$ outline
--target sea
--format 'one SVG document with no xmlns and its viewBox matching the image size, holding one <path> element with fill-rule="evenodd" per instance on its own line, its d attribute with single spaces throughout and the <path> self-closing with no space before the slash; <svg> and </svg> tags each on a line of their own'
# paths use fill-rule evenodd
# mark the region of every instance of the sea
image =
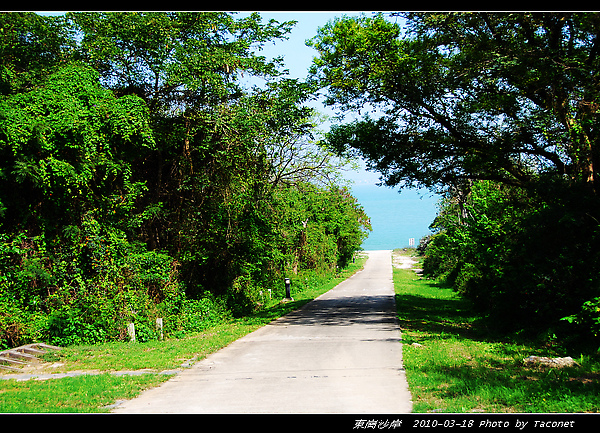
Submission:
<svg viewBox="0 0 600 433">
<path fill-rule="evenodd" d="M 423 189 L 402 189 L 379 186 L 375 184 L 355 184 L 350 187 L 353 195 L 364 209 L 371 222 L 372 230 L 362 245 L 362 250 L 389 250 L 414 246 L 418 246 L 420 239 L 432 233 L 429 227 L 433 222 L 438 212 L 439 195 Z"/>
</svg>

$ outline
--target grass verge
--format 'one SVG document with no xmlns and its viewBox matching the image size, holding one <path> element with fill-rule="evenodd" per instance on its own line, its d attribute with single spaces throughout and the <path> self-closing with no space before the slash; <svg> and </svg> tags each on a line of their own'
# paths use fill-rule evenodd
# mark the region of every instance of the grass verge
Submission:
<svg viewBox="0 0 600 433">
<path fill-rule="evenodd" d="M 5 413 L 88 413 L 109 412 L 108 405 L 114 404 L 118 400 L 133 398 L 145 389 L 156 386 L 170 377 L 157 374 L 145 374 L 137 376 L 116 376 L 106 373 L 98 375 L 84 375 L 59 379 L 18 381 L 14 380 L 5 380 L 0 383 L 0 412 Z"/>
<path fill-rule="evenodd" d="M 587 356 L 560 353 L 560 349 L 490 337 L 466 301 L 462 299 L 453 291 L 431 281 L 419 278 L 411 269 L 394 269 L 394 280 L 399 320 L 402 331 L 404 365 L 413 400 L 413 411 L 419 413 L 581 413 L 600 411 L 600 359 Z M 574 367 L 556 368 L 525 364 L 522 360 L 532 355 L 550 357 L 572 356 L 578 364 Z"/>
<path fill-rule="evenodd" d="M 5 380 L 0 380 L 0 413 L 89 413 L 108 412 L 115 401 L 133 398 L 144 390 L 158 385 L 172 377 L 159 372 L 182 368 L 182 364 L 191 364 L 226 346 L 241 337 L 298 308 L 331 289 L 363 267 L 367 257 L 360 256 L 356 261 L 325 284 L 307 287 L 301 293 L 292 293 L 294 300 L 286 302 L 275 300 L 254 315 L 218 324 L 196 334 L 180 339 L 172 339 L 142 343 L 127 343 L 117 342 L 86 346 L 73 346 L 45 355 L 44 363 L 32 373 L 39 375 L 48 373 L 81 372 L 95 373 L 57 379 L 20 381 L 5 375 Z M 146 372 L 139 375 L 112 375 L 118 371 Z"/>
</svg>

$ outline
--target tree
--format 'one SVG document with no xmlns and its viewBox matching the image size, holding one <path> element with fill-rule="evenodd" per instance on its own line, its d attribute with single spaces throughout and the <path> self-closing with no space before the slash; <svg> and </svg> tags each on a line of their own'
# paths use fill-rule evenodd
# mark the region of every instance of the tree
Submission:
<svg viewBox="0 0 600 433">
<path fill-rule="evenodd" d="M 387 185 L 423 186 L 443 191 L 446 197 L 434 226 L 438 232 L 426 247 L 426 270 L 430 276 L 442 276 L 464 295 L 473 300 L 483 314 L 493 317 L 492 325 L 538 332 L 545 327 L 564 336 L 597 337 L 599 287 L 597 259 L 600 206 L 598 87 L 600 32 L 600 16 L 595 13 L 399 13 L 406 22 L 405 34 L 400 25 L 379 14 L 372 17 L 341 18 L 327 24 L 310 43 L 320 52 L 311 69 L 312 80 L 329 92 L 327 102 L 347 111 L 376 110 L 378 116 L 365 114 L 362 119 L 332 127 L 324 143 L 341 154 L 360 154 L 372 169 L 379 171 Z M 585 327 L 565 329 L 560 317 Z"/>
<path fill-rule="evenodd" d="M 8 231 L 23 230 L 34 236 L 42 231 L 54 232 L 66 225 L 78 224 L 85 212 L 95 211 L 112 215 L 115 222 L 129 213 L 127 209 L 140 193 L 139 186 L 133 181 L 131 164 L 136 154 L 155 145 L 149 124 L 148 113 L 143 101 L 132 95 L 118 98 L 98 84 L 98 75 L 87 66 L 72 64 L 51 74 L 43 84 L 30 91 L 9 96 L 0 101 L 0 150 L 3 178 L 0 201 L 4 207 L 2 228 Z"/>
<path fill-rule="evenodd" d="M 592 341 L 598 335 L 597 320 L 599 311 L 584 306 L 596 305 L 600 290 L 597 282 L 598 268 L 598 244 L 600 231 L 598 225 L 589 223 L 590 198 L 580 191 L 568 190 L 549 181 L 545 184 L 548 190 L 543 196 L 535 195 L 524 189 L 494 182 L 478 180 L 472 183 L 469 194 L 460 200 L 450 194 L 442 201 L 439 214 L 432 226 L 435 232 L 425 250 L 424 275 L 431 278 L 438 278 L 452 285 L 457 292 L 471 300 L 482 315 L 489 317 L 489 329 L 508 331 L 525 331 L 531 335 L 545 333 L 573 341 L 579 339 Z M 568 327 L 562 319 L 570 315 L 583 325 L 578 328 Z"/>
<path fill-rule="evenodd" d="M 118 92 L 134 93 L 143 98 L 153 113 L 168 115 L 175 115 L 221 103 L 240 97 L 242 90 L 237 79 L 244 74 L 271 77 L 281 76 L 280 58 L 270 62 L 257 53 L 262 45 L 268 41 L 286 37 L 294 22 L 279 23 L 273 20 L 266 24 L 261 23 L 261 17 L 255 13 L 246 18 L 237 20 L 229 12 L 195 13 L 182 12 L 160 13 L 75 13 L 67 15 L 82 34 L 79 55 L 101 73 L 104 84 Z"/>
<path fill-rule="evenodd" d="M 142 240 L 155 249 L 166 249 L 181 261 L 183 274 L 190 283 L 190 292 L 200 293 L 204 290 L 225 291 L 239 275 L 241 263 L 251 258 L 242 258 L 238 243 L 247 237 L 238 231 L 242 226 L 238 222 L 253 203 L 257 209 L 265 201 L 262 184 L 268 168 L 261 137 L 267 133 L 268 125 L 262 104 L 268 103 L 268 98 L 246 94 L 237 80 L 244 73 L 276 77 L 280 74 L 277 63 L 269 62 L 255 53 L 261 44 L 274 38 L 285 37 L 292 23 L 262 23 L 258 13 L 237 21 L 230 13 L 79 13 L 68 15 L 83 34 L 78 55 L 98 70 L 103 83 L 117 95 L 133 94 L 143 99 L 149 109 L 156 146 L 152 151 L 140 154 L 135 163 L 134 178 L 146 183 L 149 192 L 136 205 L 157 211 L 141 225 Z"/>
<path fill-rule="evenodd" d="M 41 79 L 47 76 L 51 69 L 62 64 L 69 59 L 74 45 L 72 32 L 63 17 L 45 17 L 32 13 L 5 13 L 0 13 L 0 95 L 18 93 L 31 88 Z"/>
<path fill-rule="evenodd" d="M 172 258 L 148 252 L 131 238 L 131 221 L 140 217 L 134 205 L 145 191 L 145 185 L 132 179 L 132 163 L 136 155 L 154 146 L 147 108 L 141 99 L 133 95 L 118 97 L 99 85 L 97 72 L 84 65 L 72 63 L 55 71 L 29 91 L 8 95 L 0 101 L 0 202 L 3 208 L 0 214 L 0 317 L 3 329 L 0 339 L 18 343 L 28 339 L 53 339 L 55 343 L 94 342 L 120 337 L 133 308 L 141 313 L 144 306 L 152 305 L 148 300 L 155 296 L 160 299 L 173 289 L 164 278 L 171 268 Z M 122 302 L 123 297 L 129 297 L 129 303 Z"/>
<path fill-rule="evenodd" d="M 381 109 L 381 117 L 374 119 L 366 115 L 362 120 L 333 128 L 328 138 L 330 146 L 340 151 L 352 149 L 364 156 L 372 167 L 381 172 L 389 185 L 408 184 L 442 187 L 468 179 L 487 179 L 520 186 L 531 183 L 537 173 L 549 171 L 578 183 L 587 183 L 596 191 L 600 184 L 594 167 L 598 151 L 597 82 L 600 17 L 593 13 L 410 13 L 403 16 L 407 21 L 407 35 L 402 34 L 400 25 L 387 20 L 382 16 L 338 19 L 324 26 L 310 43 L 320 52 L 312 68 L 313 79 L 328 89 L 329 102 L 348 110 L 356 110 L 369 105 Z"/>
<path fill-rule="evenodd" d="M 295 80 L 283 80 L 282 83 L 268 84 L 268 90 L 260 93 L 271 100 L 268 113 L 268 122 L 272 131 L 271 135 L 265 138 L 265 146 L 269 163 L 271 168 L 270 181 L 274 188 L 282 184 L 295 185 L 306 183 L 315 183 L 325 186 L 338 185 L 343 182 L 340 176 L 340 169 L 353 164 L 352 160 L 348 158 L 341 158 L 319 142 L 322 134 L 318 129 L 319 124 L 325 121 L 325 116 L 316 113 L 302 103 L 314 97 L 313 89 L 304 83 L 300 83 Z"/>
</svg>

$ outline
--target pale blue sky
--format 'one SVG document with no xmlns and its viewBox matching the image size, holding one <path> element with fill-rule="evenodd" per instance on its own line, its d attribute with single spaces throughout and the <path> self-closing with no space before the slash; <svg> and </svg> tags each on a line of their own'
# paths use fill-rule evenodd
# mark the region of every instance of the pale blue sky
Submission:
<svg viewBox="0 0 600 433">
<path fill-rule="evenodd" d="M 275 44 L 266 44 L 263 53 L 269 56 L 273 56 L 284 55 L 286 65 L 290 72 L 290 77 L 295 78 L 305 78 L 308 69 L 316 52 L 314 49 L 305 45 L 306 40 L 316 36 L 318 28 L 324 26 L 327 22 L 343 15 L 349 15 L 353 16 L 361 14 L 358 12 L 320 12 L 303 11 L 297 12 L 279 12 L 259 11 L 265 23 L 272 18 L 280 22 L 295 20 L 297 22 L 289 35 L 288 40 L 279 41 Z M 250 11 L 238 12 L 238 16 L 249 15 Z"/>
</svg>

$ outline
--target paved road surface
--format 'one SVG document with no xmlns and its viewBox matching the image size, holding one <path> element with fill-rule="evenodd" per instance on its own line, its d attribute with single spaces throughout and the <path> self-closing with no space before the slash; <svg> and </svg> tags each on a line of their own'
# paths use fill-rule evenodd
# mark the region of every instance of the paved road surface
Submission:
<svg viewBox="0 0 600 433">
<path fill-rule="evenodd" d="M 200 413 L 263 414 L 267 413 L 318 414 L 394 414 L 411 412 L 412 404 L 403 368 L 399 326 L 396 319 L 392 274 L 391 251 L 370 251 L 365 268 L 330 291 L 297 310 L 238 340 L 194 365 L 158 387 L 145 392 L 135 399 L 127 401 L 114 409 L 113 413 Z"/>
</svg>

